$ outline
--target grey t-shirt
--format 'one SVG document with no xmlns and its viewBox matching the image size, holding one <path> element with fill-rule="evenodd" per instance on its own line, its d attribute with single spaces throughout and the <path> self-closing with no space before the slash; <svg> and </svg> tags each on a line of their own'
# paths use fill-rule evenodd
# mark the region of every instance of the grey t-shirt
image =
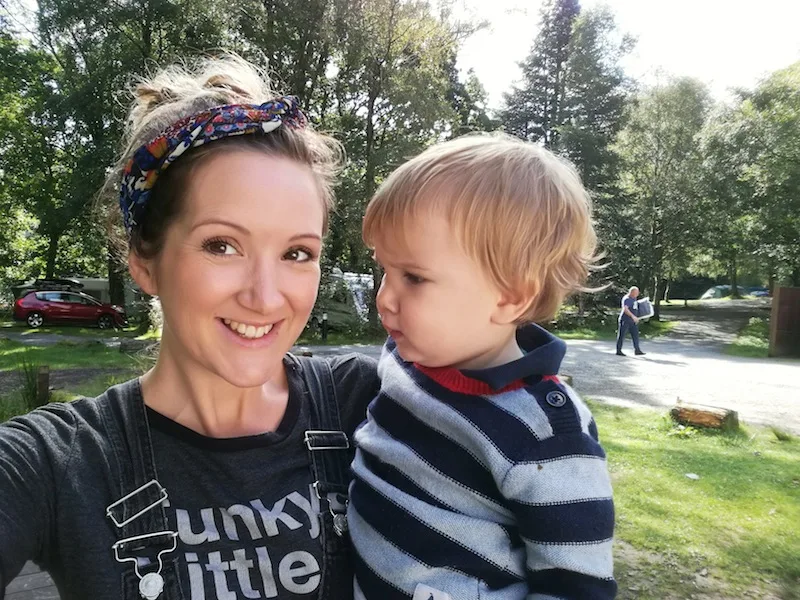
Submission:
<svg viewBox="0 0 800 600">
<path fill-rule="evenodd" d="M 310 488 L 313 480 L 302 436 L 309 427 L 309 406 L 304 400 L 301 376 L 289 369 L 290 394 L 285 416 L 275 432 L 231 439 L 207 438 L 149 409 L 148 413 L 158 480 L 169 492 L 168 523 L 178 534 L 178 568 L 187 600 L 236 600 L 242 598 L 313 598 L 318 591 L 322 557 L 319 526 L 319 502 Z M 13 426 L 0 426 L 0 591 L 30 558 L 51 571 L 64 599 L 117 597 L 122 566 L 115 562 L 110 547 L 113 538 L 103 508 L 115 500 L 95 463 L 104 433 L 99 423 L 79 403 L 76 414 L 66 406 L 43 418 L 36 415 L 15 420 Z M 367 405 L 379 388 L 374 361 L 361 355 L 332 358 L 343 429 L 349 436 L 364 417 Z"/>
</svg>

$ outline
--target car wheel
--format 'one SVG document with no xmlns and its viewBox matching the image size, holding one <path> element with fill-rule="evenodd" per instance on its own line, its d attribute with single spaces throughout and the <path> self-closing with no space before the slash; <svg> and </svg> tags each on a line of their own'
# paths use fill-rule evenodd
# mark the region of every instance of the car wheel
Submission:
<svg viewBox="0 0 800 600">
<path fill-rule="evenodd" d="M 113 328 L 114 324 L 113 318 L 109 315 L 102 315 L 98 320 L 98 327 L 101 329 L 109 329 Z"/>
<path fill-rule="evenodd" d="M 34 328 L 38 328 L 42 326 L 44 322 L 44 318 L 42 314 L 38 312 L 32 312 L 27 315 L 26 321 L 29 327 Z"/>
</svg>

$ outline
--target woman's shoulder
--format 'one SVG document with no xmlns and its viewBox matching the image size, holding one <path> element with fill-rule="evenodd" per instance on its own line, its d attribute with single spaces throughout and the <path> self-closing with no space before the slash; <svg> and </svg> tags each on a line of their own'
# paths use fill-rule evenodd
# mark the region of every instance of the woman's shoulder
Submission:
<svg viewBox="0 0 800 600">
<path fill-rule="evenodd" d="M 374 358 L 358 353 L 347 354 L 325 357 L 303 358 L 315 362 L 326 362 L 331 366 L 343 428 L 350 433 L 365 417 L 367 406 L 379 391 L 380 383 L 377 372 L 377 362 Z"/>
</svg>

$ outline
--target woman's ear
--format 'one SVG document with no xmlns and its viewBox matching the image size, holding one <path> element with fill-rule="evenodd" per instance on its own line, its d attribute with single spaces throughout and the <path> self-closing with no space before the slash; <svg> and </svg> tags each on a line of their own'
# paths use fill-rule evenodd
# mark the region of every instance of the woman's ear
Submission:
<svg viewBox="0 0 800 600">
<path fill-rule="evenodd" d="M 154 271 L 154 261 L 151 259 L 146 259 L 142 257 L 135 251 L 131 250 L 128 255 L 128 261 L 129 271 L 133 279 L 142 291 L 151 296 L 158 296 L 156 277 Z"/>
</svg>

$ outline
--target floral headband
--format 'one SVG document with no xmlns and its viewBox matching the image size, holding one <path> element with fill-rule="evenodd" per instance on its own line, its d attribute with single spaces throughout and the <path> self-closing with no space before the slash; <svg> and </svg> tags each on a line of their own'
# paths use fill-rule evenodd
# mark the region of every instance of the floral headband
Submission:
<svg viewBox="0 0 800 600">
<path fill-rule="evenodd" d="M 216 107 L 182 119 L 169 127 L 154 139 L 136 150 L 123 171 L 120 190 L 120 204 L 127 233 L 140 223 L 153 188 L 159 176 L 188 149 L 231 136 L 273 131 L 283 124 L 293 128 L 304 128 L 307 122 L 305 115 L 300 111 L 297 97 L 287 96 L 271 100 L 261 105 L 238 104 Z"/>
</svg>

